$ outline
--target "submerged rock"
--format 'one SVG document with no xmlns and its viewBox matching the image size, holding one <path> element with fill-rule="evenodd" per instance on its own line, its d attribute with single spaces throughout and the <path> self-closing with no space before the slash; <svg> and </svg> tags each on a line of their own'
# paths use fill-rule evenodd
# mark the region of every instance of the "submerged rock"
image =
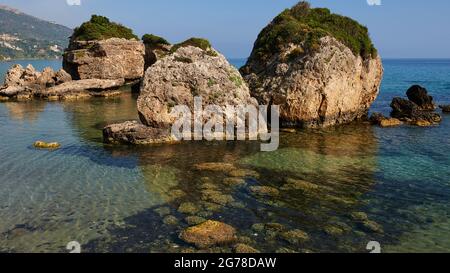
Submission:
<svg viewBox="0 0 450 273">
<path fill-rule="evenodd" d="M 414 85 L 408 89 L 407 92 L 407 96 L 409 100 L 413 102 L 418 106 L 420 110 L 430 111 L 434 111 L 436 108 L 436 106 L 433 101 L 433 97 L 428 95 L 428 90 L 423 87 L 418 85 Z"/>
<path fill-rule="evenodd" d="M 244 177 L 259 178 L 260 176 L 261 175 L 257 172 L 253 170 L 247 169 L 235 169 L 237 170 L 233 170 L 228 173 L 229 176 L 234 177 L 242 178 Z"/>
<path fill-rule="evenodd" d="M 286 232 L 285 232 L 280 235 L 282 239 L 292 244 L 297 245 L 304 242 L 309 241 L 310 239 L 309 235 L 305 232 L 297 229 L 298 230 L 294 230 Z"/>
<path fill-rule="evenodd" d="M 36 148 L 41 149 L 58 149 L 62 146 L 59 143 L 55 142 L 48 143 L 43 141 L 37 141 L 32 145 Z"/>
<path fill-rule="evenodd" d="M 180 239 L 188 243 L 193 244 L 197 247 L 202 249 L 211 247 L 215 246 L 219 246 L 228 245 L 233 243 L 237 240 L 236 231 L 232 226 L 226 224 L 221 222 L 208 220 L 208 221 L 196 226 L 188 228 L 181 232 Z"/>
<path fill-rule="evenodd" d="M 234 246 L 234 251 L 235 253 L 248 254 L 261 253 L 258 250 L 248 245 L 244 244 L 238 244 Z"/>
<path fill-rule="evenodd" d="M 194 169 L 200 171 L 206 171 L 223 172 L 232 171 L 236 169 L 236 168 L 233 164 L 220 162 L 206 162 L 208 163 L 203 163 L 197 164 L 193 166 Z"/>
<path fill-rule="evenodd" d="M 282 190 L 300 190 L 303 192 L 307 193 L 316 191 L 320 189 L 321 188 L 317 185 L 307 181 L 296 179 L 292 179 L 290 178 L 286 180 L 286 184 L 282 187 Z"/>
<path fill-rule="evenodd" d="M 171 215 L 167 216 L 163 219 L 164 224 L 174 226 L 179 224 L 179 222 L 177 218 Z"/>
<path fill-rule="evenodd" d="M 267 105 L 271 104 L 280 105 L 280 117 L 283 125 L 287 127 L 295 126 L 306 127 L 324 127 L 353 121 L 367 116 L 369 108 L 378 95 L 383 72 L 382 62 L 370 40 L 367 29 L 351 19 L 332 14 L 328 9 L 312 9 L 305 2 L 301 2 L 289 10 L 286 10 L 276 17 L 259 35 L 247 64 L 240 70 L 249 85 L 252 94 L 260 104 Z M 320 20 L 334 20 L 329 18 L 336 18 L 332 28 L 325 24 Z M 335 33 L 338 28 L 340 33 Z"/>
<path fill-rule="evenodd" d="M 207 221 L 207 220 L 202 217 L 196 216 L 189 216 L 185 218 L 185 222 L 190 226 L 193 226 L 201 224 Z"/>
<path fill-rule="evenodd" d="M 194 204 L 190 202 L 186 202 L 186 203 L 181 204 L 178 209 L 178 212 L 185 214 L 189 214 L 192 215 L 196 214 L 199 210 L 199 208 Z"/>
<path fill-rule="evenodd" d="M 277 189 L 272 187 L 266 186 L 252 186 L 251 188 L 250 186 L 250 191 L 254 194 L 259 196 L 278 197 L 280 193 Z"/>
</svg>

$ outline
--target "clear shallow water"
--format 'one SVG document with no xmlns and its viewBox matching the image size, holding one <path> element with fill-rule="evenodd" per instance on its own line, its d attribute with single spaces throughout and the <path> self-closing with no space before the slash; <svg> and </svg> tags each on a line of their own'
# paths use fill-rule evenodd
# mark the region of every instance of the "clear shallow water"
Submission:
<svg viewBox="0 0 450 273">
<path fill-rule="evenodd" d="M 0 228 L 0 252 L 65 252 L 65 245 L 70 241 L 79 241 L 87 252 L 168 252 L 191 251 L 190 247 L 178 239 L 179 231 L 187 226 L 184 218 L 190 214 L 177 211 L 180 204 L 191 202 L 199 209 L 194 213 L 209 219 L 215 219 L 235 226 L 242 240 L 262 251 L 364 252 L 368 241 L 378 240 L 385 251 L 414 252 L 422 251 L 447 252 L 450 248 L 450 167 L 449 147 L 450 116 L 445 116 L 441 126 L 430 128 L 404 127 L 385 129 L 358 124 L 323 130 L 314 130 L 282 135 L 280 149 L 272 153 L 260 153 L 258 143 L 191 143 L 145 147 L 117 147 L 102 144 L 101 129 L 107 123 L 136 118 L 135 98 L 128 92 L 120 97 L 104 100 L 98 99 L 74 102 L 14 102 L 0 103 Z M 403 96 L 407 88 L 414 83 L 424 84 L 440 103 L 450 103 L 450 61 L 416 60 L 385 60 L 385 80 L 380 95 L 372 110 L 388 113 L 390 100 L 395 96 Z M 241 185 L 229 185 L 229 173 L 222 171 L 198 171 L 193 165 L 205 162 L 232 162 L 237 168 L 248 169 L 258 173 L 250 175 Z M 280 223 L 286 231 L 301 229 L 309 235 L 310 241 L 293 243 L 274 230 L 259 231 L 251 226 L 257 223 Z M 372 233 L 350 216 L 355 212 L 365 212 L 370 220 L 382 226 L 384 233 Z M 52 152 L 32 149 L 35 140 L 59 141 L 63 148 Z M 268 186 L 279 190 L 278 195 L 270 198 L 252 193 L 252 186 Z M 289 179 L 308 181 L 315 187 L 293 189 Z M 161 207 L 180 221 L 175 225 L 165 224 Z M 31 61 L 38 70 L 49 64 L 58 69 L 60 62 Z M 0 76 L 12 64 L 0 63 Z M 237 66 L 243 60 L 232 60 Z M 226 248 L 212 251 L 232 251 Z"/>
</svg>

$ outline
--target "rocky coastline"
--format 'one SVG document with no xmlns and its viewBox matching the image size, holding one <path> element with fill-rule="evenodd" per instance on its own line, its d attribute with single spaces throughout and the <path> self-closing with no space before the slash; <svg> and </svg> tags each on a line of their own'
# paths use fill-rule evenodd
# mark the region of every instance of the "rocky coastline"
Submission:
<svg viewBox="0 0 450 273">
<path fill-rule="evenodd" d="M 421 126 L 438 125 L 442 117 L 434 112 L 437 108 L 427 90 L 420 86 L 413 86 L 407 92 L 408 99 L 394 98 L 391 105 L 393 110 L 389 118 L 375 112 L 369 119 L 368 115 L 370 107 L 378 96 L 384 71 L 381 59 L 371 41 L 367 29 L 352 19 L 332 14 L 329 10 L 312 8 L 305 2 L 301 2 L 283 12 L 260 32 L 248 62 L 238 71 L 206 39 L 192 38 L 178 44 L 172 44 L 163 38 L 150 34 L 145 34 L 140 42 L 131 30 L 104 17 L 95 15 L 87 22 L 75 29 L 63 57 L 63 69 L 56 71 L 46 67 L 43 71 L 37 71 L 30 65 L 25 68 L 16 64 L 7 73 L 4 84 L 0 89 L 0 101 L 40 99 L 49 100 L 64 100 L 119 96 L 124 85 L 132 85 L 132 91 L 139 94 L 137 105 L 139 120 L 109 125 L 102 129 L 105 143 L 138 145 L 175 142 L 168 129 L 176 121 L 169 114 L 174 105 L 188 105 L 192 111 L 194 97 L 202 97 L 204 105 L 280 105 L 280 122 L 284 132 L 293 131 L 297 128 L 321 128 L 349 123 L 360 120 L 367 121 L 382 127 L 391 127 L 406 124 Z M 326 27 L 328 20 L 343 27 L 339 29 Z M 443 112 L 450 112 L 450 107 L 442 105 Z M 323 30 L 315 28 L 318 23 L 323 24 Z M 283 30 L 294 32 L 287 36 Z M 287 29 L 290 25 L 297 30 Z"/>
</svg>

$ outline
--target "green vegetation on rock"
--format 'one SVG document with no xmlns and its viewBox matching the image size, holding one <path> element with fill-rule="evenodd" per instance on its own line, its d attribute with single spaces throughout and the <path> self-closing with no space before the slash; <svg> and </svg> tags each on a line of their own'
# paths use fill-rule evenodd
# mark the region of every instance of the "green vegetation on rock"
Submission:
<svg viewBox="0 0 450 273">
<path fill-rule="evenodd" d="M 103 40 L 111 38 L 139 39 L 136 35 L 134 35 L 132 30 L 120 24 L 112 22 L 106 17 L 96 15 L 92 15 L 90 21 L 84 23 L 79 27 L 75 29 L 72 38 L 74 40 L 84 41 L 97 40 Z"/>
<path fill-rule="evenodd" d="M 143 34 L 142 40 L 144 43 L 144 44 L 152 46 L 165 45 L 170 45 L 170 43 L 165 39 L 159 36 L 158 36 L 151 34 L 145 34 L 144 36 Z"/>
<path fill-rule="evenodd" d="M 376 57 L 377 52 L 369 36 L 368 29 L 351 18 L 331 13 L 329 9 L 323 8 L 311 8 L 308 2 L 302 1 L 290 9 L 287 9 L 277 16 L 259 35 L 254 48 L 252 55 L 265 60 L 269 59 L 272 55 L 280 52 L 287 44 L 292 43 L 303 46 L 294 54 L 301 54 L 303 51 L 308 52 L 313 52 L 317 50 L 319 46 L 319 41 L 322 37 L 331 36 L 337 39 L 351 49 L 355 55 L 359 55 L 364 58 Z"/>
<path fill-rule="evenodd" d="M 201 38 L 191 38 L 181 43 L 174 45 L 171 51 L 174 52 L 175 52 L 180 48 L 190 46 L 192 46 L 200 48 L 205 51 L 210 51 L 212 47 L 209 41 L 205 39 Z"/>
</svg>

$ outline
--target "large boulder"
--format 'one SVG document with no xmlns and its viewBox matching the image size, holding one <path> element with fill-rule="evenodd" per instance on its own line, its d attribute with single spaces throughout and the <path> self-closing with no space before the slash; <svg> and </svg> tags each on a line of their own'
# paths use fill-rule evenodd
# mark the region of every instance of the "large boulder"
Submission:
<svg viewBox="0 0 450 273">
<path fill-rule="evenodd" d="M 149 67 L 145 74 L 137 104 L 140 119 L 144 125 L 157 128 L 166 128 L 171 126 L 175 118 L 169 115 L 174 105 L 187 105 L 193 111 L 194 97 L 201 97 L 204 105 L 216 105 L 220 106 L 233 105 L 256 105 L 256 100 L 251 97 L 248 87 L 237 69 L 230 65 L 226 58 L 211 47 L 208 41 L 200 39 L 191 39 L 173 47 L 170 54 Z"/>
<path fill-rule="evenodd" d="M 381 60 L 369 37 L 367 29 L 351 19 L 330 13 L 329 9 L 312 9 L 306 2 L 301 2 L 289 10 L 285 11 L 275 18 L 259 35 L 247 64 L 240 70 L 249 85 L 252 96 L 256 97 L 261 104 L 273 104 L 280 105 L 280 116 L 283 126 L 316 127 L 323 127 L 343 123 L 347 123 L 367 116 L 369 108 L 378 95 L 383 73 L 383 69 Z"/>
<path fill-rule="evenodd" d="M 127 81 L 131 81 L 142 78 L 144 72 L 144 59 L 145 49 L 143 43 L 140 41 L 121 38 L 111 38 L 105 40 L 83 41 L 72 40 L 68 48 L 64 54 L 63 63 L 63 67 L 75 80 L 84 79 L 124 79 Z"/>
<path fill-rule="evenodd" d="M 429 111 L 433 111 L 437 108 L 433 101 L 433 97 L 428 95 L 428 90 L 423 87 L 418 85 L 414 85 L 408 89 L 407 92 L 407 96 L 409 100 L 413 102 L 422 110 Z"/>
</svg>

